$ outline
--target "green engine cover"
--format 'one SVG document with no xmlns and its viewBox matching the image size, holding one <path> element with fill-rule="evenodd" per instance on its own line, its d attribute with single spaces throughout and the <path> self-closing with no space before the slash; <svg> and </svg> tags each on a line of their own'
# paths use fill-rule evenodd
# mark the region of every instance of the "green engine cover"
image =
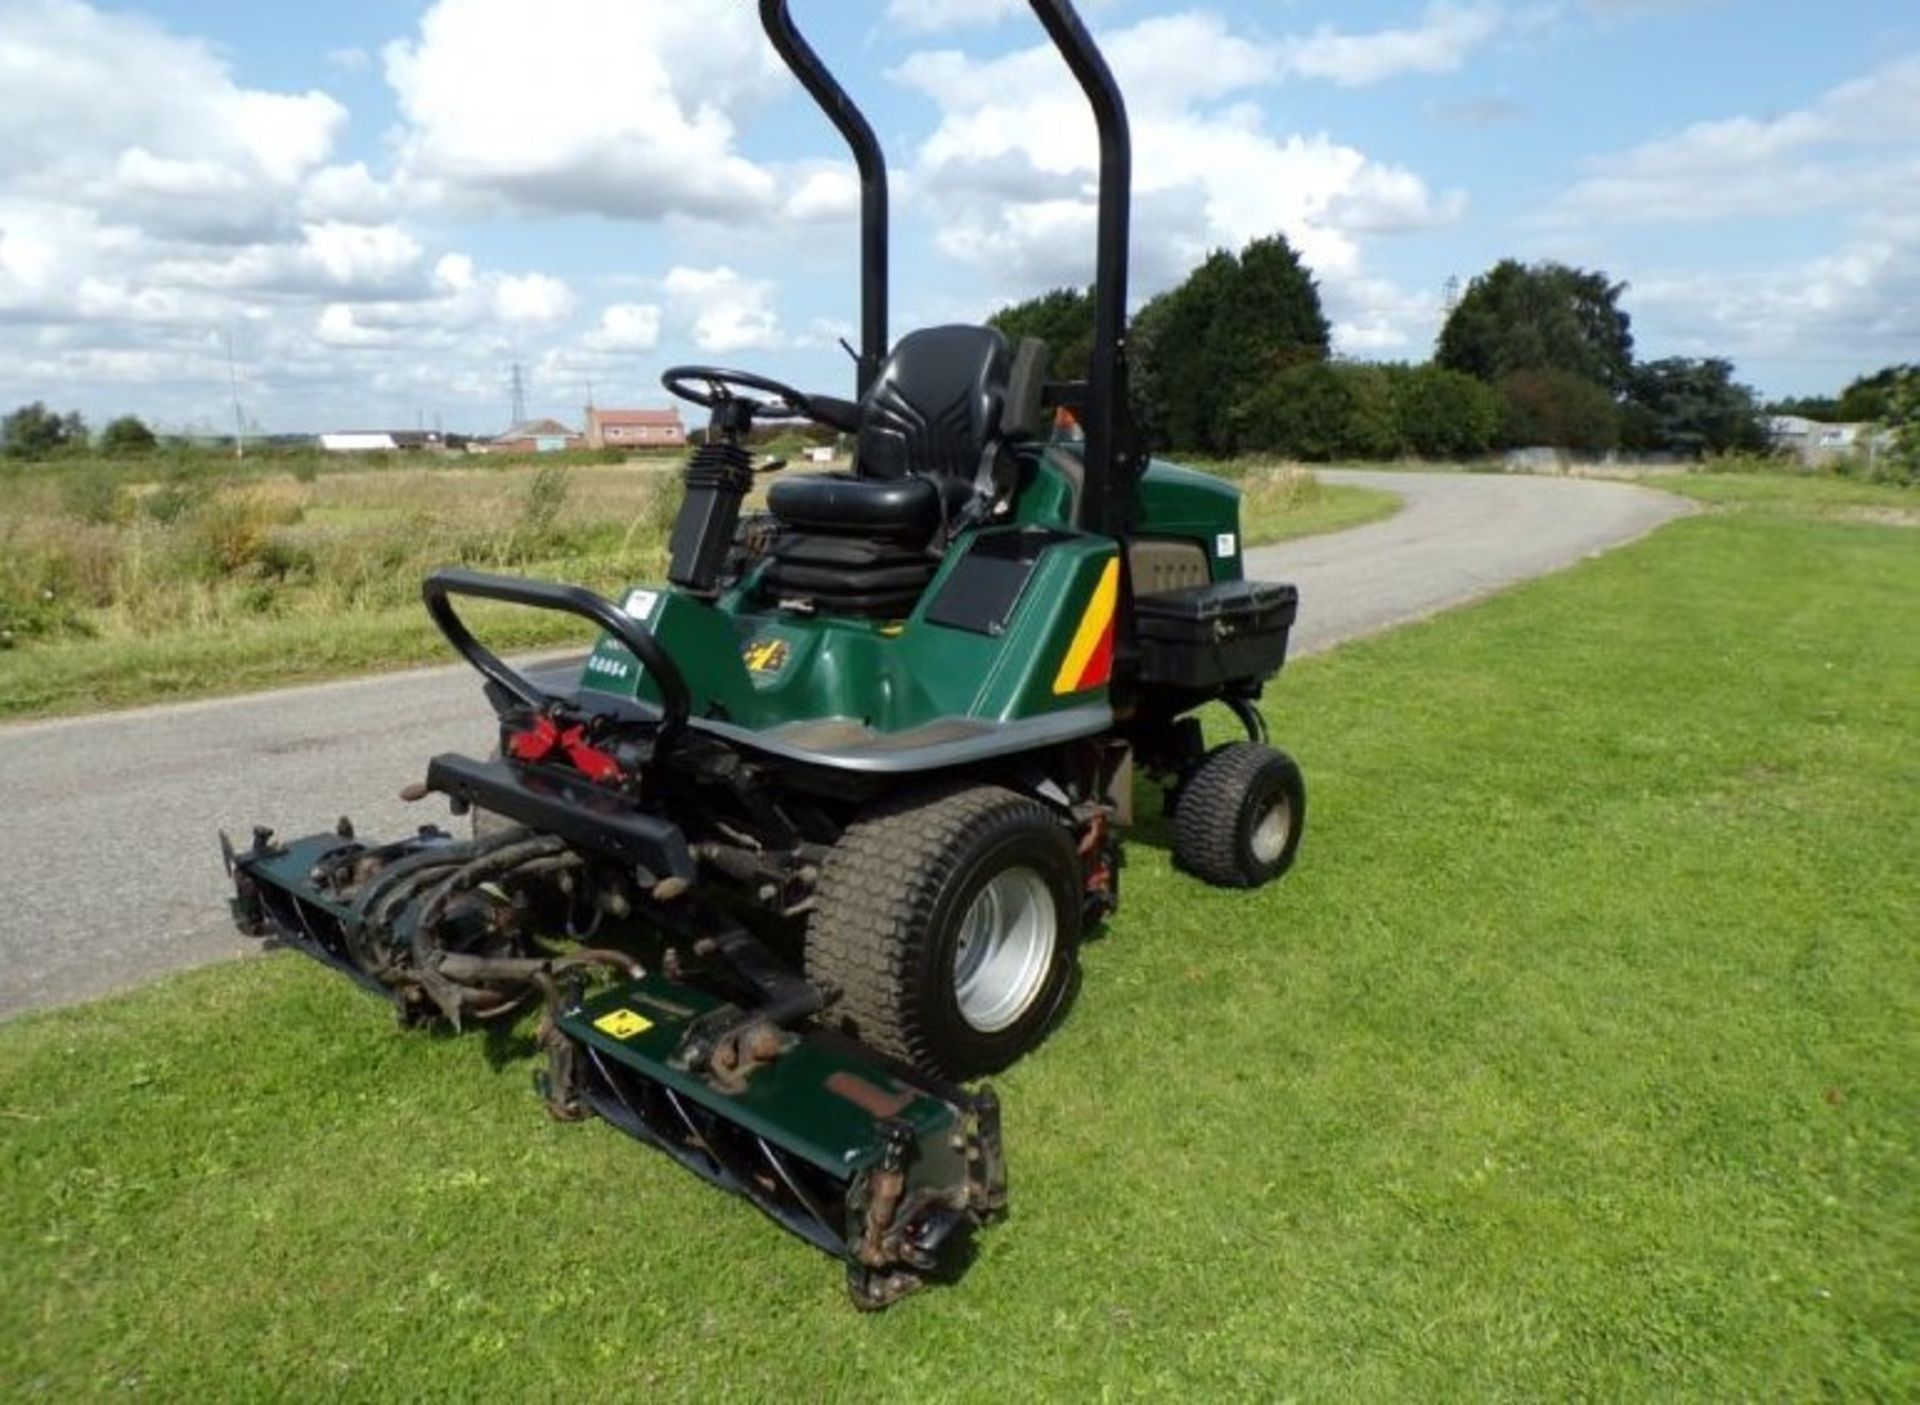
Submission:
<svg viewBox="0 0 1920 1405">
<path fill-rule="evenodd" d="M 757 737 L 780 737 L 808 750 L 916 744 L 962 744 L 990 729 L 1033 722 L 1036 736 L 1092 735 L 1111 724 L 1108 691 L 1116 614 L 1124 606 L 1119 542 L 1071 526 L 1080 473 L 1076 449 L 1058 445 L 1027 463 L 1012 523 L 971 532 L 947 555 L 910 617 L 895 621 L 826 617 L 768 607 L 751 578 L 711 603 L 667 587 L 635 589 L 623 603 L 675 659 L 689 687 L 692 715 L 701 725 Z M 1136 534 L 1201 550 L 1212 581 L 1237 579 L 1241 572 L 1237 490 L 1217 478 L 1155 461 L 1140 478 L 1133 518 Z M 630 650 L 603 637 L 586 664 L 585 689 L 657 703 L 659 694 Z"/>
</svg>

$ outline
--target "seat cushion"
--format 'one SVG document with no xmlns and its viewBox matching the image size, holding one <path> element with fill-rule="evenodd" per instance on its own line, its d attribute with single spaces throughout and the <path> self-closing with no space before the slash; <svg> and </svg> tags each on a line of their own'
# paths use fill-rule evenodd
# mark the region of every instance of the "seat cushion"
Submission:
<svg viewBox="0 0 1920 1405">
<path fill-rule="evenodd" d="M 874 537 L 925 545 L 949 517 L 964 505 L 969 495 L 968 484 L 920 477 L 880 480 L 842 475 L 802 475 L 779 479 L 768 492 L 768 507 L 782 524 L 805 533 Z"/>
<path fill-rule="evenodd" d="M 783 529 L 773 542 L 760 580 L 761 592 L 775 603 L 814 610 L 825 615 L 896 619 L 909 615 L 939 566 L 939 559 L 923 546 L 884 538 L 812 534 Z"/>
</svg>

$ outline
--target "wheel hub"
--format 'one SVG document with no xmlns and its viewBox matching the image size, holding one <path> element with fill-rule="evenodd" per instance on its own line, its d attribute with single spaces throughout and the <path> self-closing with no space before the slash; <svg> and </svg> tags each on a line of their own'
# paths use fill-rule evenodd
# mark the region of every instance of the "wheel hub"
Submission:
<svg viewBox="0 0 1920 1405">
<path fill-rule="evenodd" d="M 1282 795 L 1263 815 L 1253 831 L 1250 842 L 1255 857 L 1262 865 L 1276 863 L 1284 851 L 1292 829 L 1292 807 L 1289 799 Z"/>
<path fill-rule="evenodd" d="M 974 898 L 961 922 L 954 958 L 954 988 L 959 1011 L 966 1023 L 981 1033 L 996 1033 L 1013 1025 L 1027 1012 L 1045 982 L 1058 940 L 1058 915 L 1050 888 L 1033 868 L 1016 867 L 996 875 Z"/>
</svg>

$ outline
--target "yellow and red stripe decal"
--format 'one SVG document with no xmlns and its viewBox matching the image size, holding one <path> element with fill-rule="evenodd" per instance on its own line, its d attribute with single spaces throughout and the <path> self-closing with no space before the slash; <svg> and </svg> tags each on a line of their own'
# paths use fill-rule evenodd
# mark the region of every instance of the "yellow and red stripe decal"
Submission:
<svg viewBox="0 0 1920 1405">
<path fill-rule="evenodd" d="M 1104 686 L 1111 680 L 1115 622 L 1119 590 L 1119 560 L 1116 556 L 1108 560 L 1080 622 L 1052 687 L 1055 695 L 1070 694 Z"/>
</svg>

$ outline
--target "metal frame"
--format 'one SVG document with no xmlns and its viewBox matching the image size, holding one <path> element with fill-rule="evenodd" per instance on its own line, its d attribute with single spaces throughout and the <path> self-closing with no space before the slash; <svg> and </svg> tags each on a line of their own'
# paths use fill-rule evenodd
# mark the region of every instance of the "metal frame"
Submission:
<svg viewBox="0 0 1920 1405">
<path fill-rule="evenodd" d="M 860 174 L 862 193 L 861 230 L 862 331 L 856 396 L 863 396 L 876 378 L 890 350 L 888 327 L 889 262 L 889 193 L 885 156 L 868 120 L 793 24 L 786 0 L 760 0 L 759 9 L 763 29 L 783 60 L 848 143 Z"/>
<path fill-rule="evenodd" d="M 1088 531 L 1118 537 L 1125 531 L 1136 465 L 1129 427 L 1130 404 L 1125 349 L 1127 319 L 1132 140 L 1124 98 L 1106 62 L 1070 0 L 1029 0 L 1030 6 L 1086 94 L 1099 130 L 1100 160 L 1094 342 L 1086 411 L 1081 420 L 1086 436 L 1081 522 Z M 884 155 L 867 119 L 794 26 L 787 0 L 759 0 L 761 23 L 775 49 L 851 147 L 862 182 L 862 335 L 858 390 L 864 396 L 888 354 L 888 185 Z"/>
</svg>

